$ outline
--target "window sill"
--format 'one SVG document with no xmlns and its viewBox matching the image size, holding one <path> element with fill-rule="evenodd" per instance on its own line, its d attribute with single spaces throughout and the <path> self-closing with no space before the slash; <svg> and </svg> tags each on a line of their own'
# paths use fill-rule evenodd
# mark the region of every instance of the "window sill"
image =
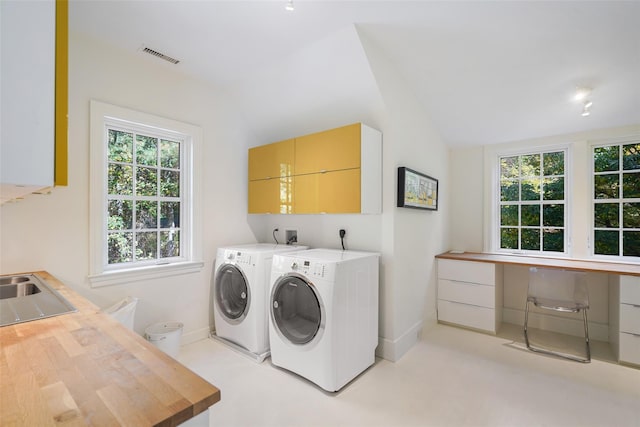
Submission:
<svg viewBox="0 0 640 427">
<path fill-rule="evenodd" d="M 88 276 L 91 287 L 95 288 L 129 283 L 138 281 L 158 279 L 172 276 L 190 274 L 200 272 L 204 266 L 204 262 L 183 262 L 177 263 L 153 266 L 143 267 L 133 269 L 110 271 Z"/>
</svg>

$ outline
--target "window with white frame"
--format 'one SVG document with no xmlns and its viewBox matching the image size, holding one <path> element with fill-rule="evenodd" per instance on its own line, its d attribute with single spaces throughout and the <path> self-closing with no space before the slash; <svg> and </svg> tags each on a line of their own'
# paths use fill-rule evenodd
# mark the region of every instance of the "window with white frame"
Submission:
<svg viewBox="0 0 640 427">
<path fill-rule="evenodd" d="M 568 217 L 567 210 L 567 172 L 566 167 L 567 149 L 549 150 L 499 156 L 498 202 L 496 220 L 496 250 L 507 252 L 563 254 L 568 253 L 567 244 Z"/>
<path fill-rule="evenodd" d="M 640 257 L 640 140 L 626 143 L 593 146 L 593 194 L 593 254 L 597 256 L 632 257 Z"/>
<path fill-rule="evenodd" d="M 183 189 L 188 168 L 182 160 L 188 141 L 188 135 L 170 134 L 155 128 L 139 125 L 135 126 L 115 119 L 106 119 L 106 126 L 107 172 L 105 177 L 107 185 L 106 203 L 107 213 L 105 227 L 106 237 L 106 267 L 153 264 L 183 259 L 185 251 L 181 244 L 181 220 L 183 209 L 188 212 L 189 198 Z"/>
<path fill-rule="evenodd" d="M 132 275 L 142 279 L 174 272 L 188 272 L 201 268 L 200 253 L 199 222 L 196 207 L 199 203 L 197 150 L 200 144 L 201 132 L 200 127 L 93 101 L 91 105 L 91 285 L 113 284 L 133 280 Z"/>
</svg>

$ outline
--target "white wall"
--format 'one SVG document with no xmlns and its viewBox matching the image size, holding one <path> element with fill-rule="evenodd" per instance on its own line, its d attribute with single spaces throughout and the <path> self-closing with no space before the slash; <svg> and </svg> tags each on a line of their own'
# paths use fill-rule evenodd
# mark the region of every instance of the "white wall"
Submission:
<svg viewBox="0 0 640 427">
<path fill-rule="evenodd" d="M 449 246 L 448 222 L 449 200 L 449 158 L 448 149 L 431 123 L 427 114 L 385 52 L 381 51 L 367 36 L 365 30 L 359 28 L 359 33 L 385 105 L 383 155 L 383 205 L 381 250 L 385 267 L 381 291 L 385 301 L 381 311 L 381 347 L 378 352 L 384 357 L 393 360 L 399 359 L 416 341 L 425 321 L 430 325 L 436 322 L 436 288 L 434 256 Z M 396 207 L 397 169 L 402 165 L 439 179 L 439 211 L 423 211 Z"/>
<path fill-rule="evenodd" d="M 572 226 L 571 235 L 571 255 L 576 258 L 585 258 L 589 256 L 588 241 L 591 227 L 590 168 L 592 143 L 640 134 L 640 124 L 622 127 L 597 130 L 566 135 L 553 136 L 509 143 L 474 147 L 460 148 L 451 150 L 451 168 L 452 184 L 450 193 L 452 206 L 450 228 L 452 237 L 451 249 L 474 251 L 490 251 L 490 240 L 489 227 L 492 216 L 491 211 L 491 161 L 499 153 L 513 150 L 569 144 L 573 153 L 570 166 L 572 172 L 569 178 L 573 187 L 573 201 L 570 216 Z"/>
<path fill-rule="evenodd" d="M 281 123 L 281 129 L 294 129 L 301 133 L 272 134 L 273 140 L 259 142 L 265 143 L 346 124 L 343 117 L 349 117 L 352 122 L 360 121 L 381 131 L 383 135 L 383 207 L 381 215 L 248 215 L 248 221 L 258 240 L 271 242 L 273 229 L 278 228 L 278 241 L 283 242 L 285 229 L 297 229 L 299 243 L 313 247 L 340 248 L 339 229 L 347 230 L 345 242 L 347 249 L 380 252 L 380 310 L 378 355 L 396 361 L 415 343 L 426 319 L 432 325 L 436 318 L 434 256 L 448 247 L 447 219 L 448 201 L 448 150 L 431 124 L 425 112 L 390 61 L 360 30 L 346 29 L 306 49 L 278 68 L 265 70 L 263 74 L 279 76 L 274 83 L 287 82 L 281 91 L 288 105 L 290 96 L 316 89 L 315 77 L 325 81 L 325 91 L 335 90 L 331 78 L 354 79 L 354 72 L 361 81 L 355 86 L 356 99 L 340 107 L 342 113 L 336 117 L 334 108 L 322 102 L 311 109 L 306 104 L 292 112 L 295 123 Z M 435 212 L 396 208 L 397 169 L 400 165 L 410 167 L 440 180 L 440 210 Z M 343 73 L 326 75 L 312 73 L 304 67 L 311 56 L 328 69 L 347 70 Z M 351 89 L 342 80 L 338 86 L 343 91 Z M 347 51 L 349 55 L 332 55 L 338 46 L 341 53 Z M 255 81 L 266 82 L 264 75 L 256 75 Z M 375 101 L 363 104 L 358 98 L 363 97 Z M 298 78 L 300 73 L 305 73 L 307 80 Z M 267 135 L 273 132 L 262 126 Z M 374 78 L 374 85 L 367 81 Z"/>
<path fill-rule="evenodd" d="M 18 203 L 1 205 L 1 245 L 0 270 L 3 274 L 23 271 L 46 270 L 100 307 L 106 307 L 129 294 L 139 298 L 135 328 L 141 334 L 150 323 L 169 320 L 179 320 L 185 323 L 183 342 L 205 336 L 210 325 L 209 290 L 216 248 L 225 244 L 256 240 L 246 221 L 246 150 L 253 137 L 243 130 L 247 127 L 234 116 L 229 107 L 230 103 L 209 86 L 183 77 L 157 58 L 118 51 L 71 31 L 69 61 L 69 187 L 57 187 L 48 196 L 32 196 Z M 89 243 L 89 99 L 97 100 L 201 126 L 204 134 L 203 154 L 204 160 L 203 240 L 204 268 L 200 273 L 172 277 L 151 282 L 144 281 L 92 289 L 87 282 Z"/>
<path fill-rule="evenodd" d="M 591 213 L 591 144 L 640 134 L 640 126 L 627 126 L 618 128 L 597 130 L 567 135 L 562 135 L 503 144 L 461 148 L 451 150 L 451 236 L 451 249 L 475 252 L 490 251 L 491 185 L 492 162 L 500 152 L 523 149 L 569 144 L 572 155 L 569 162 L 572 197 L 569 211 L 571 226 L 571 256 L 575 258 L 586 258 L 590 256 L 589 242 L 592 218 Z M 590 335 L 593 340 L 609 341 L 609 304 L 608 275 L 588 273 L 588 284 L 591 306 L 589 311 Z M 524 307 L 528 280 L 527 267 L 504 266 L 503 322 L 520 325 L 524 324 Z M 581 321 L 576 315 L 565 315 L 575 322 L 556 321 L 557 317 L 549 316 L 536 316 L 536 309 L 531 318 L 532 326 L 569 334 L 579 335 L 583 333 Z"/>
<path fill-rule="evenodd" d="M 233 113 L 241 111 L 232 99 L 203 83 L 186 78 L 160 60 L 133 52 L 121 52 L 71 31 L 70 37 L 69 150 L 69 188 L 56 188 L 50 196 L 31 197 L 17 204 L 5 205 L 1 207 L 2 257 L 0 267 L 2 273 L 45 269 L 102 308 L 128 295 L 140 298 L 135 328 L 140 333 L 152 322 L 178 319 L 186 324 L 183 342 L 205 336 L 210 324 L 209 292 L 216 248 L 230 244 L 270 241 L 273 228 L 279 228 L 282 241 L 287 228 L 297 228 L 300 242 L 315 247 L 340 248 L 339 229 L 347 229 L 345 243 L 348 249 L 381 252 L 380 325 L 380 345 L 377 353 L 396 361 L 415 343 L 426 319 L 428 323 L 435 323 L 435 285 L 434 256 L 448 248 L 449 172 L 448 150 L 428 120 L 427 116 L 385 54 L 352 28 L 317 44 L 317 51 L 327 54 L 343 39 L 348 53 L 326 61 L 355 57 L 355 67 L 363 73 L 336 73 L 353 79 L 359 76 L 371 80 L 357 86 L 356 92 L 368 101 L 348 104 L 348 99 L 341 98 L 341 114 L 336 114 L 335 106 L 328 103 L 307 110 L 297 109 L 296 124 L 309 133 L 358 121 L 383 131 L 383 211 L 381 215 L 246 215 L 247 148 L 271 141 L 252 132 L 253 126 Z M 205 266 L 201 273 L 92 289 L 88 284 L 89 202 L 89 103 L 92 99 L 202 126 L 204 137 L 204 167 L 203 233 Z M 396 208 L 397 166 L 406 166 L 440 179 L 440 209 L 436 212 Z M 314 77 L 284 80 L 299 85 L 282 89 L 275 97 L 298 97 Z M 307 52 L 294 57 L 285 68 L 297 71 L 291 64 L 310 56 Z M 254 124 L 259 130 L 265 122 L 255 118 Z M 251 109 L 248 118 L 257 117 L 259 113 Z M 265 136 L 276 131 L 264 128 Z M 283 124 L 283 132 L 294 129 Z M 348 71 L 350 63 L 340 63 Z M 349 87 L 342 81 L 338 88 Z M 273 76 L 274 69 L 264 71 Z"/>
</svg>

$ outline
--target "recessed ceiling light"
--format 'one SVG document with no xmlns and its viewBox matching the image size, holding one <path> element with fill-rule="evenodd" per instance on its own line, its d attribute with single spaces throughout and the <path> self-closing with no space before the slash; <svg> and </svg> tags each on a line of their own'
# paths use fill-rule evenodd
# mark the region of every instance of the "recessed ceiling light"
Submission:
<svg viewBox="0 0 640 427">
<path fill-rule="evenodd" d="M 588 98 L 591 93 L 592 89 L 587 87 L 578 87 L 576 90 L 574 97 L 574 100 L 578 101 L 582 101 L 587 98 Z"/>
<path fill-rule="evenodd" d="M 583 109 L 581 114 L 584 118 L 585 117 L 590 115 L 590 109 L 593 103 L 593 102 L 587 99 L 585 99 L 583 105 Z"/>
<path fill-rule="evenodd" d="M 285 7 L 285 10 L 289 11 L 293 11 L 294 9 L 293 0 L 288 0 L 288 1 Z"/>
</svg>

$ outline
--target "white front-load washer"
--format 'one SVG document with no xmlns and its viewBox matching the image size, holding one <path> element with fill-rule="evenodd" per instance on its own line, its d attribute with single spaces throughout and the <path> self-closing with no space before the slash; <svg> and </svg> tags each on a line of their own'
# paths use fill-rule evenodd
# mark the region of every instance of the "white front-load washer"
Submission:
<svg viewBox="0 0 640 427">
<path fill-rule="evenodd" d="M 379 255 L 375 253 L 322 249 L 312 249 L 293 253 L 274 255 L 271 276 L 269 336 L 272 364 L 298 374 L 330 392 L 337 391 L 374 363 L 378 337 Z"/>
<path fill-rule="evenodd" d="M 253 357 L 260 362 L 269 355 L 268 322 L 268 294 L 273 254 L 308 249 L 304 246 L 282 245 L 262 243 L 220 247 L 217 252 L 212 293 L 212 304 L 215 326 L 215 332 L 212 336 Z"/>
</svg>

